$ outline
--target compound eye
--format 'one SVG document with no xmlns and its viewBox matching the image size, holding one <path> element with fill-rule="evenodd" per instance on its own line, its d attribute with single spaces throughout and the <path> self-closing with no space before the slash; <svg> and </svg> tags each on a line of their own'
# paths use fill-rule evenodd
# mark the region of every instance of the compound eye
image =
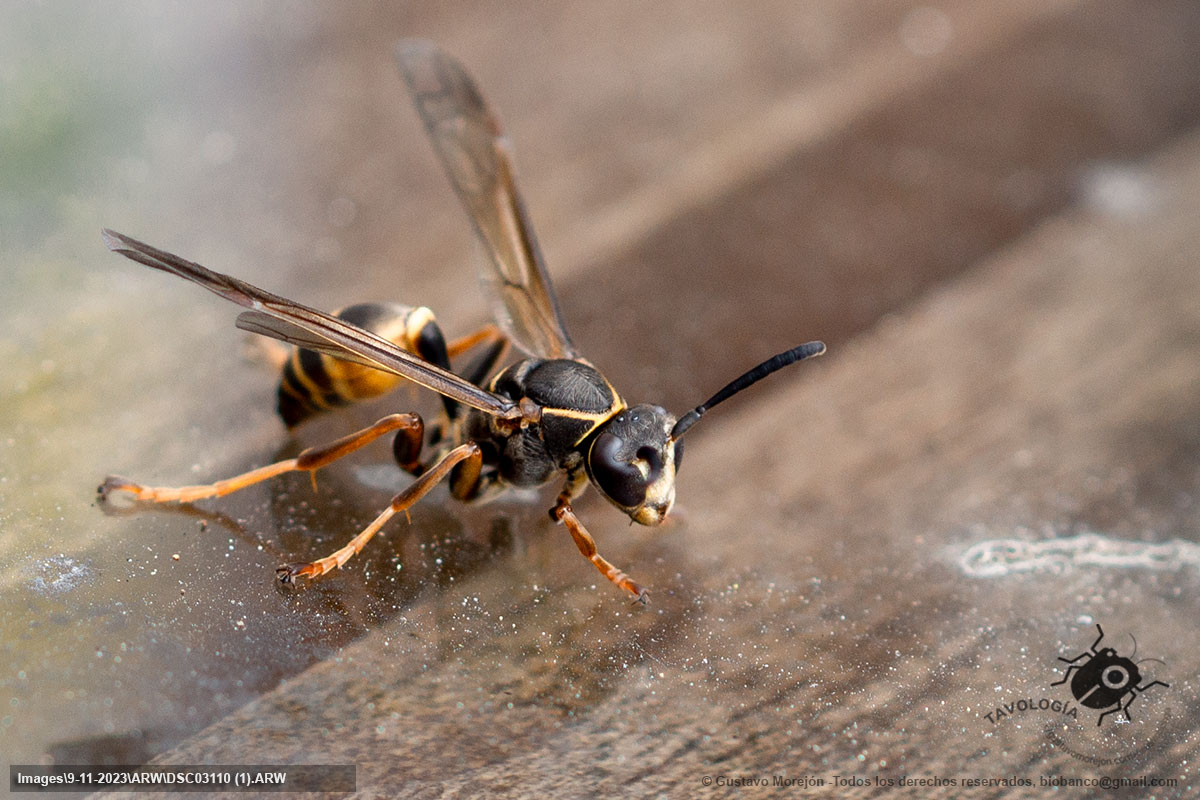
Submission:
<svg viewBox="0 0 1200 800">
<path fill-rule="evenodd" d="M 632 464 L 620 460 L 619 453 L 623 446 L 623 441 L 614 434 L 605 432 L 598 436 L 588 454 L 590 473 L 600 489 L 611 499 L 619 505 L 626 508 L 634 508 L 644 503 L 648 483 L 646 478 L 638 468 Z M 661 472 L 661 460 L 659 460 L 659 469 Z"/>
</svg>

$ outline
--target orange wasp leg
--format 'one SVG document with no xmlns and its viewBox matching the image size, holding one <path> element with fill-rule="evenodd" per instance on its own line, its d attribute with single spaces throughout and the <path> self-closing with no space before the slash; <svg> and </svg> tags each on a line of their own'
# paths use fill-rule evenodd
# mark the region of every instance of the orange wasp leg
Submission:
<svg viewBox="0 0 1200 800">
<path fill-rule="evenodd" d="M 204 485 L 177 487 L 147 487 L 117 476 L 108 476 L 98 489 L 101 499 L 107 499 L 113 492 L 127 492 L 139 501 L 186 503 L 208 498 L 223 496 L 290 471 L 314 471 L 345 456 L 382 436 L 394 431 L 400 431 L 410 445 L 407 451 L 419 456 L 424 428 L 421 418 L 416 413 L 390 414 L 369 427 L 341 438 L 329 444 L 304 450 L 297 457 L 254 469 L 231 478 Z"/>
<path fill-rule="evenodd" d="M 504 339 L 504 335 L 496 325 L 489 324 L 476 331 L 447 343 L 446 347 L 448 355 L 452 358 L 456 357 L 480 344 L 495 342 Z"/>
<path fill-rule="evenodd" d="M 564 523 L 571 534 L 581 554 L 590 561 L 610 581 L 630 593 L 643 605 L 647 604 L 648 593 L 625 573 L 615 567 L 598 553 L 595 541 L 574 513 L 568 497 L 560 496 L 556 505 L 551 511 L 552 517 L 558 521 Z"/>
<path fill-rule="evenodd" d="M 482 465 L 482 452 L 475 442 L 468 442 L 451 450 L 436 464 L 418 478 L 402 492 L 394 497 L 389 506 L 347 544 L 327 557 L 309 563 L 285 565 L 278 568 L 276 574 L 282 583 L 292 583 L 297 578 L 315 578 L 343 565 L 363 548 L 396 513 L 406 511 L 418 501 L 451 472 L 456 465 L 465 461 L 462 472 L 451 478 L 456 483 L 460 480 L 478 480 Z"/>
</svg>

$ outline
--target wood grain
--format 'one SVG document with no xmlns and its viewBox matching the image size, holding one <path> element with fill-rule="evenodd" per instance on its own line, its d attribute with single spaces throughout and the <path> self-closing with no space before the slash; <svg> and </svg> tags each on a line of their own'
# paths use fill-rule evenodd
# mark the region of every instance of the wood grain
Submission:
<svg viewBox="0 0 1200 800">
<path fill-rule="evenodd" d="M 401 616 L 170 752 L 159 763 L 235 763 L 250 751 L 259 762 L 357 762 L 359 796 L 727 796 L 729 788 L 703 786 L 703 777 L 856 776 L 860 779 L 1029 777 L 1034 787 L 1002 792 L 1007 797 L 1042 797 L 1039 776 L 1150 775 L 1183 779 L 1157 796 L 1185 797 L 1197 755 L 1197 563 L 1182 556 L 1158 569 L 1116 559 L 1104 567 L 1073 563 L 1023 571 L 1014 554 L 1007 574 L 977 577 L 963 565 L 969 548 L 994 539 L 1043 544 L 1095 533 L 1092 552 L 1121 543 L 1194 543 L 1200 482 L 1200 275 L 1192 258 L 1200 249 L 1200 138 L 1190 136 L 1128 174 L 1147 205 L 1123 212 L 1088 204 L 1066 212 L 806 371 L 697 431 L 680 483 L 685 520 L 669 533 L 606 535 L 602 542 L 655 592 L 649 609 L 631 608 L 578 563 L 560 532 L 418 601 Z M 1072 747 L 1093 758 L 1145 745 L 1122 764 L 1097 766 L 1047 743 L 1048 712 L 1033 711 L 994 725 L 983 716 L 1007 703 L 1052 696 L 1064 656 L 1090 645 L 1097 620 L 1127 652 L 1130 632 L 1171 688 L 1138 699 L 1131 724 L 1096 733 L 1086 708 Z M 922 791 L 929 797 L 999 797 L 999 789 L 960 786 Z M 874 785 L 838 790 L 838 796 L 877 796 L 887 791 Z"/>
</svg>

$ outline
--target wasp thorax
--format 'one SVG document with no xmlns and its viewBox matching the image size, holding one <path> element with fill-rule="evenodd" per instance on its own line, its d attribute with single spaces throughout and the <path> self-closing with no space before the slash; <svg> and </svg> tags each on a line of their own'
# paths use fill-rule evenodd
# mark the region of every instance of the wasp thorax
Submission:
<svg viewBox="0 0 1200 800">
<path fill-rule="evenodd" d="M 677 461 L 676 444 L 669 438 L 676 419 L 661 407 L 652 405 L 639 405 L 624 410 L 605 423 L 593 437 L 585 462 L 588 474 L 594 484 L 609 500 L 636 521 L 645 525 L 657 525 L 664 520 L 674 501 L 674 480 Z"/>
</svg>

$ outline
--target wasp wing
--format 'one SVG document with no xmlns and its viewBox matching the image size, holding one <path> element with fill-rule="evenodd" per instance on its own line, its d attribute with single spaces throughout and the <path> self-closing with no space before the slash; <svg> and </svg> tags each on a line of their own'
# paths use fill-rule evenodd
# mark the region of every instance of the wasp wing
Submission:
<svg viewBox="0 0 1200 800">
<path fill-rule="evenodd" d="M 480 264 L 480 279 L 497 322 L 517 345 L 531 355 L 546 358 L 573 358 L 578 356 L 569 339 L 524 205 L 516 187 L 511 156 L 497 117 L 490 110 L 474 82 L 459 63 L 433 43 L 425 40 L 401 40 L 396 49 L 397 61 L 436 152 L 458 196 L 464 204 L 490 259 Z"/>
<path fill-rule="evenodd" d="M 299 347 L 323 353 L 339 359 L 375 369 L 381 369 L 378 364 L 364 356 L 351 352 L 323 337 L 313 333 L 292 323 L 260 311 L 246 311 L 239 314 L 235 322 L 237 328 L 274 339 Z"/>
<path fill-rule="evenodd" d="M 446 396 L 495 416 L 512 419 L 520 418 L 521 412 L 512 401 L 478 387 L 451 373 L 417 357 L 378 335 L 335 317 L 265 291 L 238 279 L 212 271 L 198 264 L 106 228 L 102 234 L 109 249 L 144 265 L 182 277 L 252 311 L 239 316 L 239 327 L 406 378 Z"/>
</svg>

